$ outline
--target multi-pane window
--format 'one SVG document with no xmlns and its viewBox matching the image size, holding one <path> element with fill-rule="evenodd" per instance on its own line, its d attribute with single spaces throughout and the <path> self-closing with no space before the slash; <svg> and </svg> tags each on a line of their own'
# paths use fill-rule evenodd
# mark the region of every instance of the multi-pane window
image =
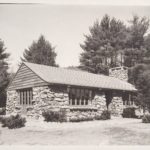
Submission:
<svg viewBox="0 0 150 150">
<path fill-rule="evenodd" d="M 33 95 L 32 92 L 32 88 L 28 88 L 30 89 L 23 89 L 18 91 L 19 93 L 20 101 L 20 105 L 32 105 L 32 99 Z"/>
<path fill-rule="evenodd" d="M 69 91 L 69 104 L 72 105 L 88 105 L 92 98 L 92 90 L 86 89 L 72 88 L 70 88 Z"/>
</svg>

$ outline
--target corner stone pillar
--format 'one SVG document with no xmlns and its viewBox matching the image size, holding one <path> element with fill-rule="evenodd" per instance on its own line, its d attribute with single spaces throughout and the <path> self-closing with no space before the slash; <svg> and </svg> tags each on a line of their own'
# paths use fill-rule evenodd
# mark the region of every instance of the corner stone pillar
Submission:
<svg viewBox="0 0 150 150">
<path fill-rule="evenodd" d="M 17 113 L 16 107 L 18 106 L 19 102 L 19 96 L 16 90 L 11 90 L 13 91 L 7 91 L 7 95 L 6 108 L 6 115 L 9 115 L 13 113 Z"/>
<path fill-rule="evenodd" d="M 98 109 L 98 114 L 100 114 L 105 110 L 107 110 L 106 101 L 105 95 L 104 92 L 100 92 L 96 93 L 96 94 L 94 98 L 94 104 Z"/>
<path fill-rule="evenodd" d="M 121 116 L 123 112 L 123 102 L 122 97 L 116 96 L 114 97 L 113 98 L 110 104 L 109 105 L 108 109 L 111 113 L 113 116 Z"/>
</svg>

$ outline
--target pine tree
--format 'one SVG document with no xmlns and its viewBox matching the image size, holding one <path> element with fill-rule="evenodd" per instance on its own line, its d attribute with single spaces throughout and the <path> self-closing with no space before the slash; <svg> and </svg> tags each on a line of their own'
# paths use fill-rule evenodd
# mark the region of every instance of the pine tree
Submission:
<svg viewBox="0 0 150 150">
<path fill-rule="evenodd" d="M 144 59 L 144 63 L 146 64 L 150 64 L 150 34 L 148 34 L 148 35 L 144 37 L 144 46 L 146 50 L 145 56 Z"/>
<path fill-rule="evenodd" d="M 53 66 L 57 66 L 55 60 L 55 59 L 57 55 L 54 50 L 55 50 L 55 47 L 52 47 L 52 46 L 49 41 L 48 42 L 42 34 L 37 41 L 33 41 L 33 42 L 29 48 L 25 50 L 23 54 L 23 58 L 21 58 L 22 61 L 34 63 L 46 65 Z"/>
<path fill-rule="evenodd" d="M 125 44 L 126 34 L 126 28 L 124 24 L 121 21 L 114 18 L 111 19 L 108 15 L 105 15 L 100 22 L 97 20 L 92 27 L 89 28 L 90 32 L 90 35 L 85 35 L 86 40 L 85 38 L 84 44 L 82 44 L 80 45 L 83 50 L 82 54 L 81 52 L 80 63 L 80 68 L 83 68 L 81 69 L 86 70 L 93 73 L 100 73 L 107 74 L 108 72 L 108 68 L 117 66 L 121 63 L 119 59 L 117 58 L 119 51 L 123 49 Z"/>
<path fill-rule="evenodd" d="M 7 59 L 9 56 L 9 54 L 5 52 L 6 49 L 2 40 L 0 40 L 0 107 L 5 107 L 6 101 L 6 88 L 8 84 L 9 80 L 9 76 L 7 71 L 8 67 Z"/>
<path fill-rule="evenodd" d="M 134 66 L 135 67 L 130 68 L 129 73 L 129 82 L 135 85 L 135 86 L 138 90 L 138 93 L 136 95 L 134 101 L 135 99 L 136 104 L 141 105 L 139 106 L 143 106 L 143 108 L 148 108 L 150 112 L 150 66 L 145 64 L 138 64 Z"/>
<path fill-rule="evenodd" d="M 132 19 L 132 20 L 129 21 L 130 25 L 128 29 L 128 37 L 127 39 L 125 48 L 127 48 L 124 50 L 125 62 L 125 66 L 130 67 L 131 67 L 139 63 L 144 63 L 147 58 L 145 57 L 148 57 L 147 52 L 147 48 L 145 46 L 144 37 L 148 30 L 149 26 L 149 19 L 148 19 L 145 17 L 139 17 L 136 15 L 134 15 Z"/>
</svg>

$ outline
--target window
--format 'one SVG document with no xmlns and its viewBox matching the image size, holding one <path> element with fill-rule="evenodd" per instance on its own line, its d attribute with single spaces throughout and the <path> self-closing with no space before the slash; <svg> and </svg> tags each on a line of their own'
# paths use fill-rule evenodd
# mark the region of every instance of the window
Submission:
<svg viewBox="0 0 150 150">
<path fill-rule="evenodd" d="M 20 105 L 32 105 L 32 99 L 33 95 L 32 97 L 33 93 L 32 95 L 32 89 L 31 88 L 29 89 L 25 89 L 19 90 L 20 101 Z"/>
<path fill-rule="evenodd" d="M 86 89 L 72 88 L 70 88 L 69 91 L 69 104 L 72 105 L 88 105 L 90 100 L 92 99 L 92 90 Z"/>
</svg>

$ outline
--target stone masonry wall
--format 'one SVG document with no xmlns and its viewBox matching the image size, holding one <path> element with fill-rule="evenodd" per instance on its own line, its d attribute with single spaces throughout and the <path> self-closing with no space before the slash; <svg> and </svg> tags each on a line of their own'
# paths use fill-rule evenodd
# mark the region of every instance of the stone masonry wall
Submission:
<svg viewBox="0 0 150 150">
<path fill-rule="evenodd" d="M 83 106 L 80 108 L 77 106 L 80 109 L 74 109 L 73 107 L 69 106 L 69 98 L 65 88 L 59 88 L 53 87 L 44 86 L 40 87 L 37 87 L 33 88 L 33 96 L 32 105 L 28 106 L 21 106 L 19 103 L 19 93 L 16 91 L 8 91 L 7 94 L 7 112 L 5 113 L 10 114 L 18 113 L 24 115 L 28 117 L 35 118 L 41 118 L 42 114 L 43 111 L 49 109 L 56 109 L 63 108 L 67 110 L 67 117 L 68 119 L 73 117 L 78 118 L 83 117 L 87 118 L 92 117 L 96 115 L 101 115 L 102 111 L 105 110 L 106 110 L 106 101 L 104 93 L 101 92 L 96 94 L 93 100 L 91 101 L 90 106 Z"/>
<path fill-rule="evenodd" d="M 18 109 L 17 109 L 19 105 L 19 97 L 18 93 L 14 90 L 12 91 L 7 91 L 7 97 L 6 110 L 6 114 L 18 113 Z"/>
<path fill-rule="evenodd" d="M 18 113 L 33 118 L 39 118 L 42 116 L 42 112 L 45 110 L 50 109 L 56 109 L 63 108 L 67 110 L 67 117 L 68 119 L 73 118 L 86 118 L 93 117 L 96 115 L 101 115 L 102 112 L 107 109 L 106 104 L 106 100 L 105 96 L 103 92 L 97 92 L 90 104 L 89 106 L 69 106 L 69 99 L 68 94 L 64 88 L 57 88 L 51 87 L 50 89 L 47 85 L 42 87 L 37 87 L 33 88 L 33 96 L 32 105 L 28 106 L 21 106 L 19 103 L 19 93 L 16 91 L 8 91 L 7 94 L 7 99 L 6 114 L 14 114 Z M 111 103 L 109 105 L 109 111 L 110 109 L 112 115 L 115 116 L 119 116 L 122 114 L 123 110 L 123 104 L 122 97 L 120 96 L 114 96 Z"/>
<path fill-rule="evenodd" d="M 69 100 L 68 95 L 65 89 L 57 88 L 53 88 L 55 87 L 50 88 L 46 86 L 44 87 L 39 87 L 33 88 L 33 103 L 34 103 L 33 105 L 34 107 L 31 112 L 32 112 L 32 114 L 37 117 L 36 118 L 40 117 L 42 116 L 42 112 L 45 110 L 51 109 L 53 108 L 57 109 L 61 107 L 68 106 L 69 104 Z"/>
<path fill-rule="evenodd" d="M 110 104 L 109 103 L 109 108 L 108 108 L 110 112 L 111 110 L 111 114 L 114 116 L 121 116 L 121 115 L 123 112 L 123 102 L 122 97 L 116 96 L 114 96 Z"/>
<path fill-rule="evenodd" d="M 94 118 L 95 115 L 97 115 L 97 109 L 95 108 L 87 108 L 89 107 L 85 108 L 82 107 L 78 108 L 73 108 L 69 109 L 68 114 L 67 112 L 67 116 L 68 120 L 81 119 L 89 118 L 87 119 L 91 118 Z"/>
<path fill-rule="evenodd" d="M 106 105 L 106 101 L 104 93 L 100 92 L 101 93 L 96 93 L 96 95 L 95 95 L 93 100 L 91 102 L 89 106 L 77 107 L 73 107 L 71 108 L 70 106 L 70 111 L 68 111 L 68 115 L 67 113 L 69 119 L 74 119 L 89 118 L 94 118 L 96 116 L 100 116 L 103 111 L 107 109 Z"/>
<path fill-rule="evenodd" d="M 98 114 L 100 114 L 105 110 L 107 109 L 106 105 L 106 101 L 105 94 L 102 92 L 100 92 L 96 94 L 93 101 L 93 105 L 98 108 Z"/>
<path fill-rule="evenodd" d="M 111 68 L 109 71 L 109 75 L 110 77 L 114 77 L 124 81 L 128 81 L 128 68 L 124 67 L 118 67 L 114 68 Z"/>
<path fill-rule="evenodd" d="M 26 115 L 27 117 L 38 118 L 42 116 L 42 111 L 46 109 L 52 108 L 53 107 L 57 108 L 65 106 L 68 106 L 69 102 L 68 95 L 65 91 L 64 89 L 64 91 L 60 89 L 55 88 L 51 89 L 47 86 L 43 86 L 41 87 L 37 87 L 33 88 L 33 96 L 32 105 L 28 106 L 21 106 L 19 103 L 19 96 L 18 92 L 14 90 L 15 91 L 8 91 L 7 94 L 7 99 L 6 114 L 12 114 L 17 113 Z"/>
</svg>

